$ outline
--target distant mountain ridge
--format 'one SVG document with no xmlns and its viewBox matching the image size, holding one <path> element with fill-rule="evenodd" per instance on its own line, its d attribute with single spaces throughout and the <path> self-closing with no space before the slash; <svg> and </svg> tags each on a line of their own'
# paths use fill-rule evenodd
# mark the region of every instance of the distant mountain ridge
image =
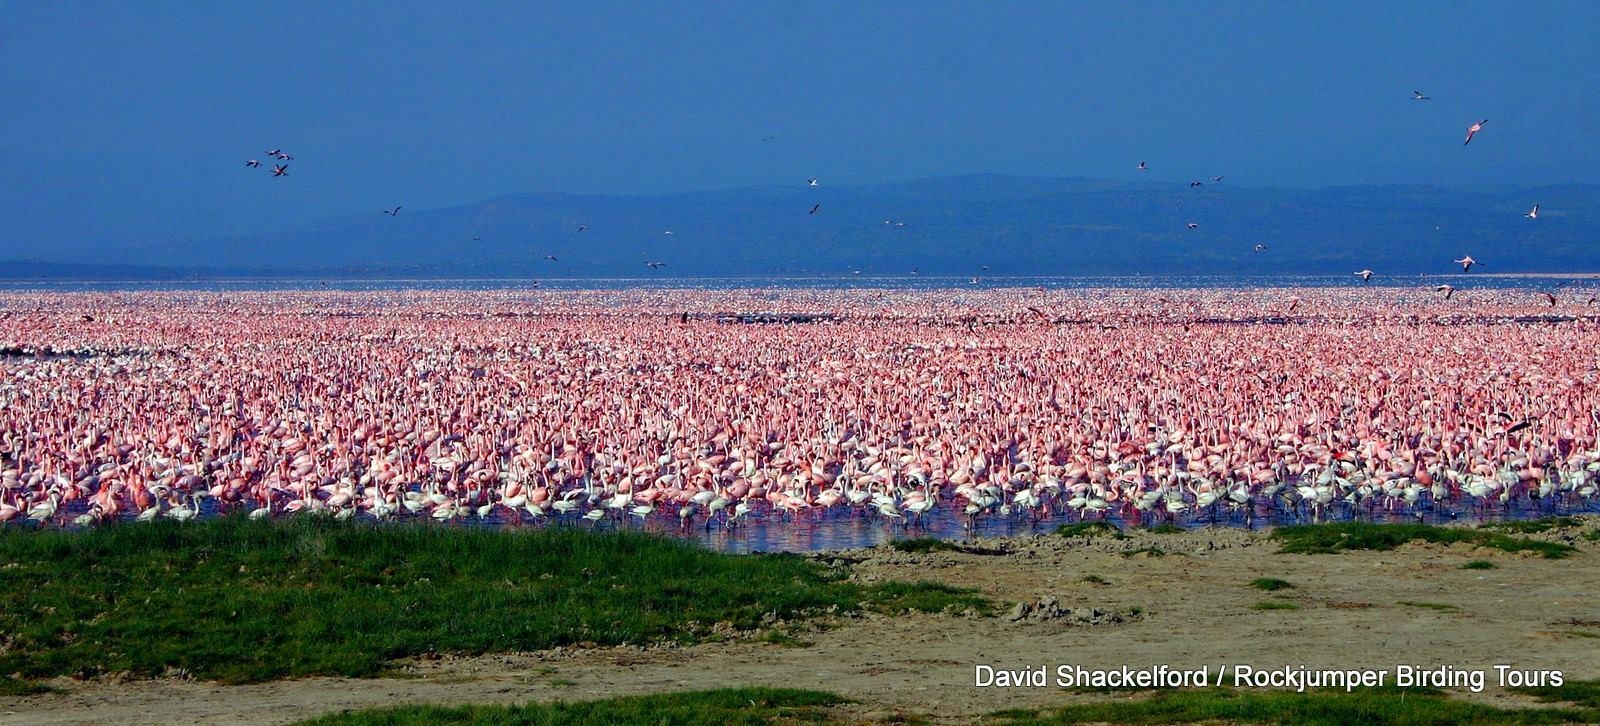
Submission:
<svg viewBox="0 0 1600 726">
<path fill-rule="evenodd" d="M 338 270 L 353 274 L 446 274 L 549 277 L 722 276 L 776 274 L 905 274 L 915 269 L 924 274 L 1343 274 L 1367 267 L 1386 275 L 1456 272 L 1450 261 L 1467 253 L 1482 261 L 1484 272 L 1600 271 L 1600 185 L 1450 189 L 1420 186 L 1356 186 L 1309 190 L 1237 187 L 1204 179 L 1202 185 L 986 175 L 860 186 L 772 186 L 654 195 L 508 194 L 470 205 L 428 210 L 405 207 L 397 217 L 374 212 L 335 218 L 307 226 L 243 237 L 97 249 L 96 264 L 178 266 L 220 274 Z M 1523 217 L 1535 202 L 1542 205 L 1539 219 Z M 666 263 L 656 272 L 644 265 L 651 260 Z"/>
</svg>

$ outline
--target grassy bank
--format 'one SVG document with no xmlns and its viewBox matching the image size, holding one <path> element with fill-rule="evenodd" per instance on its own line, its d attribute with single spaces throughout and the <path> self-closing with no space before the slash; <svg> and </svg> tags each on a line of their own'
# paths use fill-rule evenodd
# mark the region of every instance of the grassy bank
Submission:
<svg viewBox="0 0 1600 726">
<path fill-rule="evenodd" d="M 1511 689 L 1542 703 L 1538 706 L 1505 708 L 1464 700 L 1440 689 L 1361 689 L 1348 693 L 1336 689 L 1303 692 L 1222 688 L 1163 690 L 1077 688 L 1068 691 L 1116 697 L 1108 700 L 1062 706 L 1000 711 L 977 722 L 1021 726 L 1088 723 L 1153 724 L 1173 723 L 1302 724 L 1336 726 L 1352 723 L 1401 726 L 1444 726 L 1450 724 L 1537 724 L 1592 723 L 1600 719 L 1600 683 L 1581 681 L 1554 688 Z M 682 724 L 858 723 L 853 719 L 827 709 L 850 701 L 830 693 L 789 689 L 743 688 L 545 704 L 453 707 L 407 706 L 345 712 L 303 722 L 303 726 L 399 726 L 441 723 L 486 724 L 578 724 L 633 723 Z M 895 714 L 887 723 L 919 722 L 918 714 Z"/>
<path fill-rule="evenodd" d="M 177 673 L 232 683 L 317 674 L 353 676 L 377 675 L 393 659 L 436 652 L 469 654 L 541 649 L 568 644 L 688 643 L 831 612 L 981 610 L 989 604 L 971 592 L 934 584 L 866 586 L 845 582 L 845 574 L 793 556 L 736 556 L 709 552 L 693 544 L 648 535 L 551 529 L 519 531 L 335 522 L 322 517 L 260 523 L 234 517 L 202 522 L 116 525 L 79 532 L 4 530 L 0 540 L 0 674 L 36 678 L 126 671 L 142 677 Z"/>
<path fill-rule="evenodd" d="M 1333 726 L 1356 724 L 1419 726 L 1462 724 L 1538 724 L 1593 723 L 1600 719 L 1600 711 L 1592 699 L 1593 683 L 1585 682 L 1543 692 L 1528 690 L 1527 694 L 1552 705 L 1527 708 L 1501 708 L 1450 697 L 1442 691 L 1427 689 L 1362 689 L 1349 693 L 1341 691 L 1312 691 L 1301 694 L 1288 691 L 1259 691 L 1218 688 L 1154 692 L 1147 697 L 1033 710 L 1013 710 L 993 714 L 992 722 L 1012 726 L 1093 723 L 1140 724 L 1197 723 L 1274 724 L 1288 723 Z"/>
<path fill-rule="evenodd" d="M 455 724 L 620 724 L 625 723 L 670 725 L 713 724 L 757 725 L 831 722 L 825 708 L 849 702 L 842 697 L 829 693 L 792 689 L 742 688 L 618 698 L 584 702 L 563 702 L 514 706 L 477 706 L 455 707 L 409 706 L 348 712 L 302 722 L 303 726 L 401 726 L 448 723 Z"/>
<path fill-rule="evenodd" d="M 1389 550 L 1412 541 L 1446 544 L 1463 543 L 1514 553 L 1528 551 L 1553 559 L 1565 558 L 1575 549 L 1569 545 L 1508 535 L 1499 531 L 1413 524 L 1383 524 L 1359 522 L 1339 523 L 1280 527 L 1272 531 L 1272 537 L 1283 542 L 1282 553 L 1322 554 L 1354 550 Z M 1543 531 L 1531 527 L 1513 528 L 1508 531 L 1529 532 Z"/>
</svg>

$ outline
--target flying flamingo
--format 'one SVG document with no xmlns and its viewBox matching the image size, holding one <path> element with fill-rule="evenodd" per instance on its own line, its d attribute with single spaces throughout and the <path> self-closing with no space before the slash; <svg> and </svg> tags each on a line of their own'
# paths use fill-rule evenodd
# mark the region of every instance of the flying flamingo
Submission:
<svg viewBox="0 0 1600 726">
<path fill-rule="evenodd" d="M 276 177 L 287 176 L 287 164 L 278 164 L 273 167 L 272 176 Z"/>
<path fill-rule="evenodd" d="M 401 209 L 402 208 L 398 206 L 390 210 L 383 210 L 384 213 L 392 217 L 396 217 Z"/>
<path fill-rule="evenodd" d="M 1441 284 L 1435 288 L 1436 291 L 1445 293 L 1445 299 L 1449 300 L 1453 295 L 1455 288 L 1448 284 Z"/>
<path fill-rule="evenodd" d="M 1469 255 L 1467 255 L 1462 259 L 1453 261 L 1463 266 L 1463 272 L 1469 272 L 1471 267 L 1475 264 L 1480 264 Z"/>
<path fill-rule="evenodd" d="M 1531 219 L 1538 219 L 1538 215 L 1540 207 L 1540 205 L 1536 203 L 1531 209 L 1530 211 L 1524 214 L 1524 217 Z"/>
<path fill-rule="evenodd" d="M 1469 144 L 1475 135 L 1482 130 L 1483 125 L 1487 123 L 1488 119 L 1485 119 L 1470 126 L 1467 133 L 1464 145 Z"/>
<path fill-rule="evenodd" d="M 1147 171 L 1147 166 L 1146 162 L 1142 161 L 1137 165 L 1137 170 L 1142 171 Z"/>
<path fill-rule="evenodd" d="M 1360 276 L 1364 283 L 1370 280 L 1374 273 L 1369 269 L 1364 269 L 1354 273 L 1356 276 Z"/>
<path fill-rule="evenodd" d="M 1425 95 L 1419 90 L 1414 90 L 1412 100 L 1423 101 L 1431 100 L 1431 98 Z"/>
<path fill-rule="evenodd" d="M 250 168 L 258 168 L 261 166 L 261 162 L 258 160 L 252 159 L 245 162 L 245 165 Z"/>
</svg>

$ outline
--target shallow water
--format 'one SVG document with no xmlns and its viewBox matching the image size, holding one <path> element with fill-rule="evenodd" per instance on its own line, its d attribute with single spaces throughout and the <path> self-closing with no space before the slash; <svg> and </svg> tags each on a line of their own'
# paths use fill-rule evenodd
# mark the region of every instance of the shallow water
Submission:
<svg viewBox="0 0 1600 726">
<path fill-rule="evenodd" d="M 836 507 L 793 516 L 764 507 L 728 527 L 720 517 L 708 527 L 702 511 L 685 527 L 676 518 L 677 505 L 663 505 L 645 521 L 633 516 L 609 516 L 594 524 L 577 513 L 536 519 L 498 507 L 486 518 L 465 517 L 448 522 L 435 522 L 425 515 L 399 517 L 399 521 L 416 521 L 426 526 L 527 528 L 560 527 L 607 531 L 642 531 L 692 540 L 712 550 L 732 553 L 777 552 L 804 553 L 876 546 L 896 540 L 929 537 L 950 541 L 1053 533 L 1059 526 L 1085 521 L 1057 504 L 1050 515 L 1036 519 L 1027 515 L 985 514 L 969 529 L 961 500 L 941 500 L 939 506 L 919 520 L 885 518 L 869 508 Z M 1347 521 L 1439 524 L 1534 519 L 1541 517 L 1600 513 L 1600 503 L 1590 501 L 1532 502 L 1522 499 L 1505 508 L 1495 505 L 1482 511 L 1469 500 L 1440 504 L 1424 501 L 1418 510 L 1388 510 L 1380 505 L 1356 508 L 1341 503 L 1315 513 L 1304 507 L 1288 511 L 1279 504 L 1258 505 L 1247 519 L 1243 511 L 1211 510 L 1169 518 L 1163 513 L 1132 521 L 1112 512 L 1102 519 L 1121 528 L 1144 528 L 1168 525 L 1189 529 L 1215 527 L 1259 529 L 1272 526 Z M 81 501 L 63 505 L 53 521 L 68 522 L 88 509 Z M 209 499 L 201 506 L 200 517 L 209 519 L 224 513 Z M 118 519 L 135 527 L 133 513 Z M 11 522 L 12 527 L 38 526 L 30 523 Z M 1100 516 L 1090 516 L 1088 521 L 1103 521 Z M 279 518 L 308 515 L 282 514 Z M 371 520 L 364 512 L 357 519 Z"/>
<path fill-rule="evenodd" d="M 679 277 L 539 279 L 539 290 L 684 289 L 722 290 L 756 288 L 797 289 L 884 289 L 911 290 L 990 289 L 1039 287 L 1064 290 L 1106 288 L 1165 289 L 1203 288 L 1391 287 L 1407 288 L 1470 279 L 1473 286 L 1482 288 L 1543 290 L 1562 283 L 1600 283 L 1595 273 L 1531 277 L 1479 275 L 1419 275 L 1379 276 L 1366 283 L 1353 275 L 1255 275 L 1003 276 L 972 278 L 957 276 L 818 276 L 796 277 Z M 269 291 L 510 290 L 532 289 L 533 280 L 496 278 L 314 278 L 255 279 L 250 278 L 146 281 L 0 280 L 0 291 L 108 292 L 127 291 L 189 291 L 196 292 Z"/>
<path fill-rule="evenodd" d="M 600 527 L 639 530 L 692 539 L 713 550 L 738 553 L 763 552 L 791 552 L 802 553 L 873 546 L 897 540 L 925 537 L 956 541 L 978 538 L 1021 536 L 1033 533 L 1052 533 L 1060 526 L 1081 521 L 1076 515 L 1056 514 L 1034 521 L 1031 517 L 990 515 L 981 518 L 970 531 L 959 506 L 943 503 L 919 522 L 891 521 L 865 510 L 836 509 L 795 518 L 770 514 L 727 530 L 717 526 L 708 531 L 700 517 L 689 528 L 680 528 L 675 520 L 658 516 L 643 523 L 633 517 L 624 522 L 608 519 Z M 1340 506 L 1320 516 L 1263 510 L 1246 521 L 1242 513 L 1219 512 L 1214 520 L 1209 514 L 1168 520 L 1165 516 L 1148 517 L 1137 523 L 1112 514 L 1104 519 L 1121 528 L 1157 526 L 1170 523 L 1185 529 L 1212 527 L 1250 528 L 1351 520 L 1350 507 Z M 1362 521 L 1432 524 L 1538 518 L 1544 516 L 1595 513 L 1597 508 L 1564 506 L 1537 510 L 1525 508 L 1479 513 L 1474 509 L 1441 509 L 1425 512 L 1420 520 L 1410 512 L 1364 511 L 1354 517 Z M 589 526 L 574 516 L 572 526 Z M 1101 521 L 1092 515 L 1088 521 Z"/>
</svg>

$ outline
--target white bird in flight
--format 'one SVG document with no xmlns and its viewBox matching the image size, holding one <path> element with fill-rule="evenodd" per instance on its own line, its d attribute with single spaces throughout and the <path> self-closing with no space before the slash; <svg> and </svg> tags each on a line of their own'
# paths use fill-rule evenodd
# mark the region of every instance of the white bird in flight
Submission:
<svg viewBox="0 0 1600 726">
<path fill-rule="evenodd" d="M 1353 274 L 1361 277 L 1364 282 L 1368 282 L 1374 273 L 1369 269 L 1364 269 Z"/>
<path fill-rule="evenodd" d="M 1540 205 L 1536 203 L 1531 209 L 1530 211 L 1524 214 L 1525 217 L 1531 219 L 1538 219 L 1538 214 L 1540 207 Z"/>
<path fill-rule="evenodd" d="M 815 178 L 811 178 L 807 180 L 808 186 L 813 187 L 819 186 L 819 181 Z"/>
<path fill-rule="evenodd" d="M 1413 100 L 1424 101 L 1431 100 L 1431 98 L 1425 95 L 1419 90 L 1413 90 Z"/>
<path fill-rule="evenodd" d="M 1469 272 L 1471 267 L 1475 264 L 1479 264 L 1469 254 L 1460 260 L 1452 260 L 1455 262 L 1463 266 L 1463 272 Z"/>
</svg>

